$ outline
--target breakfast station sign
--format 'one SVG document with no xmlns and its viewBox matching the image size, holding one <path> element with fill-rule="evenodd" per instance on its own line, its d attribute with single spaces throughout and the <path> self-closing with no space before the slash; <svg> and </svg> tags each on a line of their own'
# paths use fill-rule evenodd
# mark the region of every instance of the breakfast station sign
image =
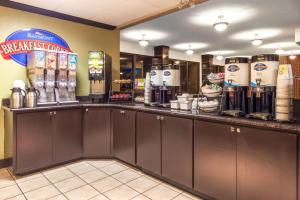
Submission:
<svg viewBox="0 0 300 200">
<path fill-rule="evenodd" d="M 66 41 L 59 36 L 51 32 L 45 30 L 39 29 L 23 29 L 15 32 L 9 35 L 3 43 L 0 43 L 0 53 L 4 59 L 8 60 L 11 59 L 20 64 L 27 67 L 27 52 L 35 48 L 48 50 L 53 51 L 62 51 L 71 52 L 70 48 Z"/>
</svg>

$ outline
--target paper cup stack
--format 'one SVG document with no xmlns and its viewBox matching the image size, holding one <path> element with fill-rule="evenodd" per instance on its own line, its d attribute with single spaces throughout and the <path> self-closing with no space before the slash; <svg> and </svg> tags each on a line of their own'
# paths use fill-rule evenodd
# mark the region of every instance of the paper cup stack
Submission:
<svg viewBox="0 0 300 200">
<path fill-rule="evenodd" d="M 146 74 L 145 84 L 144 97 L 144 103 L 146 104 L 150 104 L 151 96 L 151 81 L 150 74 L 148 71 Z"/>
<path fill-rule="evenodd" d="M 279 67 L 277 79 L 276 98 L 276 120 L 279 121 L 291 121 L 293 117 L 293 95 L 294 97 L 293 90 L 293 79 L 292 66 L 289 64 L 283 64 L 279 66 Z"/>
</svg>

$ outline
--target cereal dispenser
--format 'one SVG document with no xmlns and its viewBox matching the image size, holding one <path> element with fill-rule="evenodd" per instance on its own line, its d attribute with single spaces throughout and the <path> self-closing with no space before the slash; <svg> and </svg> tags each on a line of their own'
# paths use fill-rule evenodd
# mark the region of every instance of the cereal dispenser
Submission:
<svg viewBox="0 0 300 200">
<path fill-rule="evenodd" d="M 77 69 L 78 65 L 78 60 L 77 62 L 78 55 L 74 53 L 69 53 L 68 56 L 68 69 L 67 67 L 68 72 L 67 87 L 68 97 L 68 101 L 71 102 L 79 102 L 77 101 L 76 100 L 76 93 L 75 95 L 77 83 L 76 80 Z"/>
</svg>

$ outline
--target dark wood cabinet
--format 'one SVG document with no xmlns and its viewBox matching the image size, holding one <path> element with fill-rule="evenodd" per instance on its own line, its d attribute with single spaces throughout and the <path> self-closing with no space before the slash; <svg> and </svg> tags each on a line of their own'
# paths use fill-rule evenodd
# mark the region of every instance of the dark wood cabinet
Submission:
<svg viewBox="0 0 300 200">
<path fill-rule="evenodd" d="M 135 165 L 135 115 L 135 111 L 125 110 L 115 109 L 114 108 L 112 112 L 113 124 L 113 144 L 114 156 L 119 159 L 128 163 Z"/>
<path fill-rule="evenodd" d="M 193 120 L 181 118 L 173 117 L 162 116 L 162 176 L 167 178 L 182 185 L 192 188 L 193 180 Z"/>
<path fill-rule="evenodd" d="M 84 112 L 83 125 L 83 141 L 84 157 L 103 157 L 111 155 L 111 119 L 110 121 L 111 114 L 111 110 L 108 108 L 85 108 L 83 112 Z"/>
<path fill-rule="evenodd" d="M 136 121 L 137 120 L 136 124 L 137 128 L 136 133 L 137 131 L 137 165 L 142 168 L 150 171 L 159 175 L 161 174 L 161 123 L 160 116 L 156 114 L 152 114 L 148 113 L 138 112 Z"/>
<path fill-rule="evenodd" d="M 268 199 L 277 200 L 297 200 L 297 135 L 280 132 L 248 128 L 241 128 L 241 131 L 237 135 L 237 200 L 264 200 Z"/>
<path fill-rule="evenodd" d="M 32 113 L 17 114 L 16 119 L 16 123 L 17 129 L 15 137 L 15 146 L 17 154 L 15 159 L 14 166 L 15 173 L 25 173 L 31 171 L 49 166 L 52 164 L 52 112 L 36 112 Z"/>
<path fill-rule="evenodd" d="M 234 132 L 234 127 L 217 123 L 199 121 L 195 121 L 194 124 L 194 189 L 199 192 L 214 198 L 222 200 L 232 200 L 236 199 L 236 135 Z M 232 131 L 229 129 L 233 128 Z"/>
<path fill-rule="evenodd" d="M 54 162 L 57 163 L 64 162 L 80 158 L 82 155 L 82 132 L 81 109 L 71 109 L 69 110 L 63 110 L 53 111 L 53 154 Z"/>
</svg>

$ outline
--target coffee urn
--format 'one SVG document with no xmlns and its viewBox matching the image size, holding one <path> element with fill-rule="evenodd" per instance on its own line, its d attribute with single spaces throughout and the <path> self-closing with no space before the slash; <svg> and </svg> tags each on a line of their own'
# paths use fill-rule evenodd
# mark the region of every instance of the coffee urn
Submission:
<svg viewBox="0 0 300 200">
<path fill-rule="evenodd" d="M 151 95 L 150 102 L 150 106 L 159 106 L 161 102 L 161 94 L 160 90 L 162 89 L 163 85 L 163 68 L 161 64 L 161 62 L 159 58 L 153 58 L 152 61 L 152 65 L 150 75 L 151 92 L 150 97 Z"/>
<path fill-rule="evenodd" d="M 249 70 L 250 72 L 249 59 L 246 57 L 233 57 L 229 58 L 226 58 L 225 63 L 225 72 L 224 87 L 222 101 L 222 109 L 221 114 L 236 117 L 242 116 L 248 113 L 248 106 L 247 95 L 249 83 Z"/>
<path fill-rule="evenodd" d="M 265 54 L 261 55 L 257 55 L 252 57 L 251 70 L 251 86 L 249 89 L 249 105 L 250 112 L 248 116 L 249 118 L 253 118 L 265 120 L 270 120 L 274 119 L 275 115 L 276 86 L 278 69 L 279 65 L 279 55 L 273 54 Z"/>
</svg>

